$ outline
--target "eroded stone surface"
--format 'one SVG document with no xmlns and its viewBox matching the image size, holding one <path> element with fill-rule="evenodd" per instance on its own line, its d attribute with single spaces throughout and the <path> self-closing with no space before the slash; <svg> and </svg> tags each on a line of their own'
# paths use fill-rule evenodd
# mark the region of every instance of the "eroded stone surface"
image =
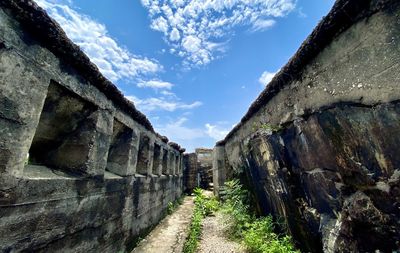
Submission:
<svg viewBox="0 0 400 253">
<path fill-rule="evenodd" d="M 20 1 L 6 0 L 0 2 L 0 239 L 0 252 L 126 252 L 131 250 L 133 242 L 142 233 L 157 223 L 164 215 L 169 202 L 175 201 L 182 193 L 182 148 L 176 144 L 168 145 L 168 139 L 155 133 L 147 118 L 125 99 L 112 83 L 104 78 L 76 45 L 69 41 L 59 26 L 53 21 L 32 1 Z M 162 149 L 166 157 L 174 157 L 173 166 L 167 161 L 153 171 L 153 160 L 161 156 L 158 151 Z"/>
<path fill-rule="evenodd" d="M 399 59 L 400 32 L 399 28 L 400 4 L 395 1 L 366 1 L 356 6 L 356 1 L 337 1 L 332 11 L 321 23 L 296 54 L 255 102 L 241 122 L 227 137 L 214 148 L 214 186 L 218 189 L 226 180 L 241 174 L 244 183 L 251 189 L 256 200 L 258 211 L 263 214 L 271 213 L 277 217 L 282 217 L 301 250 L 315 252 L 390 252 L 400 250 L 400 227 L 399 188 L 400 118 L 399 91 L 400 75 Z M 327 37 L 322 48 L 320 44 L 321 34 L 342 24 L 343 19 L 336 20 L 342 11 L 353 18 L 346 27 Z"/>
<path fill-rule="evenodd" d="M 186 192 L 191 193 L 195 187 L 200 187 L 204 189 L 208 189 L 213 181 L 213 173 L 212 169 L 213 157 L 212 159 L 213 150 L 204 148 L 196 148 L 194 153 L 185 154 L 184 157 L 185 170 L 184 177 L 184 186 Z"/>
</svg>

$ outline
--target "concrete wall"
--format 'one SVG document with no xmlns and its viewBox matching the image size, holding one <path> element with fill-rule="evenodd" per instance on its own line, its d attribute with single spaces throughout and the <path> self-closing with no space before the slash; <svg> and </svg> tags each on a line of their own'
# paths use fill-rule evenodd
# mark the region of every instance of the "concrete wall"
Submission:
<svg viewBox="0 0 400 253">
<path fill-rule="evenodd" d="M 237 127 L 221 142 L 214 148 L 214 184 L 217 189 L 227 179 L 240 175 L 247 179 L 257 200 L 258 212 L 265 214 L 270 213 L 285 220 L 289 230 L 302 250 L 316 252 L 372 252 L 378 250 L 389 252 L 400 249 L 400 211 L 399 207 L 400 193 L 400 144 L 400 107 L 398 102 L 400 98 L 400 4 L 395 1 L 346 1 L 338 1 L 331 13 L 324 19 L 291 60 L 276 76 L 250 109 L 259 108 L 248 113 Z"/>
<path fill-rule="evenodd" d="M 176 200 L 182 193 L 182 150 L 154 132 L 144 116 L 135 110 L 128 102 L 110 98 L 110 93 L 117 91 L 111 84 L 101 89 L 100 82 L 105 79 L 101 75 L 89 80 L 86 72 L 70 64 L 76 55 L 72 53 L 69 58 L 63 58 L 55 54 L 72 43 L 62 36 L 62 32 L 56 29 L 44 39 L 40 32 L 48 23 L 34 27 L 34 22 L 22 22 L 23 15 L 16 15 L 16 11 L 26 12 L 25 21 L 30 17 L 42 20 L 49 19 L 29 1 L 2 1 L 0 5 L 0 190 L 0 252 L 124 252 L 129 251 L 138 235 L 148 229 L 162 218 L 169 202 Z M 56 33 L 61 34 L 61 46 L 42 43 Z M 23 10 L 22 5 L 27 6 L 33 10 Z M 77 55 L 83 54 L 78 50 Z M 58 27 L 50 22 L 53 27 Z"/>
<path fill-rule="evenodd" d="M 185 191 L 192 192 L 193 188 L 200 187 L 206 189 L 210 188 L 212 182 L 213 184 L 213 173 L 212 169 L 213 157 L 213 150 L 204 148 L 197 148 L 194 153 L 185 154 L 184 157 L 185 170 L 184 177 L 184 183 Z"/>
</svg>

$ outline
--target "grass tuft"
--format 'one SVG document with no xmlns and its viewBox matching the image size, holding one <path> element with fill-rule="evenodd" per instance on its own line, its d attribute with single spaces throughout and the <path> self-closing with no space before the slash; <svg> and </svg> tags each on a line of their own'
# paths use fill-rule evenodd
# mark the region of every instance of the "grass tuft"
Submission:
<svg viewBox="0 0 400 253">
<path fill-rule="evenodd" d="M 233 180 L 225 183 L 221 197 L 223 201 L 221 209 L 226 217 L 228 225 L 228 233 L 233 239 L 238 240 L 246 247 L 249 253 L 300 253 L 295 248 L 290 236 L 277 234 L 272 216 L 258 217 L 251 213 L 247 202 L 248 198 L 247 192 L 238 181 L 240 180 Z"/>
</svg>

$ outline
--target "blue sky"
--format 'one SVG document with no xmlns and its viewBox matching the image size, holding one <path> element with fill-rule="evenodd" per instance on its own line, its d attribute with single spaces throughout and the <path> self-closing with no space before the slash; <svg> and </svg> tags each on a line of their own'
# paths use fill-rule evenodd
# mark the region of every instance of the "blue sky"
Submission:
<svg viewBox="0 0 400 253">
<path fill-rule="evenodd" d="M 222 139 L 246 112 L 250 104 L 265 87 L 273 76 L 289 59 L 293 55 L 321 18 L 329 12 L 334 0 L 162 0 L 36 0 L 63 28 L 71 39 L 82 48 L 104 75 L 115 83 L 128 99 L 132 100 L 139 109 L 147 115 L 157 131 L 191 151 L 198 147 L 213 147 L 216 141 Z"/>
</svg>

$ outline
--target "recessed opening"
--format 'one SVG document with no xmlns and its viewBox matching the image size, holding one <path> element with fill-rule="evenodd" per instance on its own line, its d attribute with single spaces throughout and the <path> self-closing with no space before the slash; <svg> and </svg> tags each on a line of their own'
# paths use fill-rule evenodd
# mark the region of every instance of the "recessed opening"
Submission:
<svg viewBox="0 0 400 253">
<path fill-rule="evenodd" d="M 168 170 L 168 151 L 165 149 L 164 149 L 162 161 L 162 174 L 167 175 L 168 175 L 169 171 Z"/>
<path fill-rule="evenodd" d="M 180 174 L 180 169 L 179 156 L 176 156 L 175 159 L 175 174 L 178 175 Z"/>
<path fill-rule="evenodd" d="M 169 171 L 170 175 L 174 175 L 175 173 L 175 160 L 174 155 L 173 153 L 169 153 Z"/>
<path fill-rule="evenodd" d="M 85 165 L 88 158 L 90 147 L 90 136 L 95 131 L 96 119 L 93 114 L 96 110 L 95 106 L 52 80 L 49 86 L 48 91 L 41 114 L 40 118 L 29 152 L 29 164 L 38 165 L 42 165 L 54 168 L 64 169 L 85 170 Z"/>
<path fill-rule="evenodd" d="M 159 144 L 155 143 L 154 148 L 153 164 L 152 173 L 155 175 L 160 175 L 161 155 L 161 146 Z"/>
<path fill-rule="evenodd" d="M 123 176 L 127 175 L 128 166 L 129 158 L 129 150 L 131 139 L 132 141 L 133 130 L 129 128 L 114 118 L 113 129 L 113 133 L 111 139 L 108 155 L 107 165 L 106 170 L 119 175 Z"/>
<path fill-rule="evenodd" d="M 147 175 L 148 173 L 149 159 L 150 143 L 150 139 L 148 136 L 142 135 L 141 135 L 139 144 L 138 159 L 137 164 L 136 171 L 138 174 Z"/>
</svg>

